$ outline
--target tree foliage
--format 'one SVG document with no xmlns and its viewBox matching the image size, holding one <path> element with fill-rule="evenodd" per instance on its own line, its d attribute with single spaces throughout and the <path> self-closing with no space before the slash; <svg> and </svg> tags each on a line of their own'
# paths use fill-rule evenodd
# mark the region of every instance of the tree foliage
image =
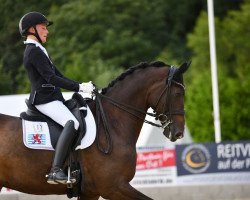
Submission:
<svg viewBox="0 0 250 200">
<path fill-rule="evenodd" d="M 135 0 L 115 0 L 111 1 L 99 0 L 94 1 L 82 0 L 56 0 L 52 1 L 46 0 L 41 1 L 35 0 L 20 1 L 16 0 L 5 1 L 0 0 L 2 17 L 0 23 L 0 94 L 27 93 L 31 90 L 22 62 L 24 46 L 18 31 L 18 24 L 21 17 L 29 11 L 38 11 L 44 13 L 50 20 L 54 21 L 54 25 L 49 28 L 49 35 L 46 47 L 55 65 L 69 78 L 79 81 L 87 81 L 92 80 L 99 87 L 103 87 L 123 70 L 140 62 L 160 59 L 170 64 L 178 64 L 184 60 L 192 58 L 192 65 L 185 78 L 187 89 L 186 95 L 187 125 L 196 141 L 214 141 L 213 130 L 212 94 L 208 36 L 208 28 L 206 10 L 206 1 L 194 0 L 190 1 L 182 0 Z M 220 100 L 222 137 L 224 140 L 235 139 L 246 139 L 250 137 L 247 133 L 249 117 L 249 79 L 247 78 L 250 62 L 248 54 L 250 47 L 248 40 L 249 26 L 249 1 L 237 0 L 216 0 L 215 3 L 218 69 Z"/>
<path fill-rule="evenodd" d="M 0 0 L 0 11 L 1 15 L 0 26 L 0 59 L 2 67 L 1 68 L 1 76 L 4 76 L 8 86 L 8 90 L 1 90 L 1 94 L 10 94 L 18 92 L 18 90 L 22 92 L 27 91 L 22 89 L 23 83 L 19 81 L 24 81 L 26 77 L 19 74 L 21 70 L 23 54 L 24 47 L 23 46 L 21 37 L 18 28 L 19 20 L 25 13 L 38 10 L 46 15 L 52 5 L 58 5 L 65 2 L 64 0 L 57 0 L 53 1 L 45 0 L 41 1 L 37 0 L 26 0 L 28 1 L 10 0 L 11 1 Z"/>
<path fill-rule="evenodd" d="M 246 2 L 239 11 L 230 11 L 222 20 L 216 19 L 217 58 L 218 62 L 218 69 L 220 104 L 221 126 L 222 140 L 249 139 L 250 137 L 248 131 L 250 118 L 249 114 L 250 110 L 249 103 L 250 103 L 249 96 L 250 92 L 249 88 L 250 82 L 248 75 L 250 71 L 250 59 L 247 53 L 250 49 L 250 43 L 247 39 L 249 31 L 248 23 L 250 19 L 249 9 L 250 3 Z M 189 35 L 189 46 L 193 51 L 193 64 L 188 78 L 189 84 L 189 90 L 187 93 L 187 107 L 189 111 L 187 118 L 189 128 L 197 141 L 210 141 L 214 140 L 213 132 L 213 118 L 212 107 L 210 70 L 209 53 L 207 16 L 204 11 L 199 18 L 195 29 L 193 33 Z"/>
<path fill-rule="evenodd" d="M 55 26 L 51 29 L 54 39 L 50 43 L 49 49 L 54 57 L 59 66 L 64 67 L 66 74 L 77 80 L 83 80 L 90 79 L 102 86 L 99 82 L 104 73 L 109 77 L 120 72 L 121 67 L 126 68 L 136 64 L 142 61 L 153 60 L 162 50 L 166 43 L 162 38 L 166 37 L 164 17 L 164 13 L 162 9 L 163 0 L 150 1 L 148 0 L 128 1 L 124 0 L 110 1 L 92 1 L 74 0 L 59 7 L 53 7 L 50 16 L 55 22 Z M 60 48 L 66 44 L 68 48 Z M 62 56 L 67 54 L 67 57 Z"/>
<path fill-rule="evenodd" d="M 204 5 L 198 0 L 194 0 L 191 4 L 183 0 L 177 5 L 175 0 L 157 0 L 153 1 L 145 0 L 131 1 L 126 0 L 104 1 L 105 0 L 92 1 L 82 0 L 46 1 L 29 0 L 24 3 L 16 0 L 6 1 L 0 0 L 3 18 L 0 28 L 1 46 L 0 53 L 3 66 L 2 72 L 10 75 L 9 85 L 12 89 L 7 93 L 25 92 L 29 92 L 29 84 L 24 70 L 22 64 L 22 56 L 24 47 L 18 32 L 18 23 L 22 15 L 27 12 L 35 10 L 43 13 L 49 17 L 55 24 L 49 28 L 50 33 L 47 48 L 55 64 L 70 78 L 81 81 L 93 80 L 98 85 L 102 87 L 122 70 L 143 61 L 151 61 L 156 59 L 166 48 L 168 53 L 173 52 L 171 58 L 178 56 L 187 51 L 185 45 L 185 34 L 192 29 L 196 17 Z M 181 59 L 190 53 L 186 53 Z"/>
</svg>

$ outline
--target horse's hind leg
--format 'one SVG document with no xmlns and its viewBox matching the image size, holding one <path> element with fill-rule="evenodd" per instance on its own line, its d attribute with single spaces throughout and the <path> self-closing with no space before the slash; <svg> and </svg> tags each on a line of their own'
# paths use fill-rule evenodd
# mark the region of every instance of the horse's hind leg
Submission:
<svg viewBox="0 0 250 200">
<path fill-rule="evenodd" d="M 138 191 L 134 188 L 128 183 L 122 185 L 121 186 L 120 184 L 118 188 L 114 188 L 113 193 L 110 193 L 107 198 L 111 200 L 154 200 L 149 197 Z"/>
</svg>

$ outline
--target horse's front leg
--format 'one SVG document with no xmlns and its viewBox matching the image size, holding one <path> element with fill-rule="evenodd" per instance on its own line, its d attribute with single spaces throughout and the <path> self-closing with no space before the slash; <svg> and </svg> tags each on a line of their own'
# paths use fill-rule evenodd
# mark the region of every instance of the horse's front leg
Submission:
<svg viewBox="0 0 250 200">
<path fill-rule="evenodd" d="M 113 188 L 112 194 L 111 192 L 107 197 L 103 197 L 112 200 L 153 200 L 153 199 L 145 195 L 134 188 L 128 183 L 125 183 Z"/>
</svg>

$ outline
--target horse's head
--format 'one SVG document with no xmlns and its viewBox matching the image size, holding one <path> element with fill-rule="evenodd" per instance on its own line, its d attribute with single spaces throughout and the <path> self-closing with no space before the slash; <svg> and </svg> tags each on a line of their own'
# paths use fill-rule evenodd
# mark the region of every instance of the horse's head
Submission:
<svg viewBox="0 0 250 200">
<path fill-rule="evenodd" d="M 154 91 L 154 102 L 152 107 L 156 113 L 156 119 L 160 121 L 164 130 L 164 135 L 172 141 L 175 141 L 183 137 L 184 128 L 185 122 L 184 100 L 185 88 L 183 82 L 183 74 L 188 68 L 191 62 L 185 62 L 178 68 L 171 66 L 168 71 L 168 77 L 160 81 L 160 85 Z"/>
<path fill-rule="evenodd" d="M 96 98 L 99 105 L 102 98 L 105 98 L 114 106 L 128 113 L 124 118 L 133 116 L 139 120 L 134 122 L 145 122 L 158 127 L 159 125 L 146 120 L 142 116 L 147 114 L 156 117 L 161 123 L 164 130 L 164 135 L 172 141 L 182 138 L 183 136 L 185 122 L 184 113 L 184 92 L 185 90 L 183 82 L 183 74 L 188 68 L 191 62 L 185 62 L 178 68 L 171 66 L 159 61 L 151 63 L 141 63 L 134 67 L 130 68 L 110 83 L 108 87 L 104 88 L 101 95 L 96 91 Z M 152 107 L 155 113 L 147 113 L 146 110 L 150 107 Z M 140 123 L 138 123 L 138 130 L 140 126 Z M 118 82 L 121 84 L 116 84 Z"/>
</svg>

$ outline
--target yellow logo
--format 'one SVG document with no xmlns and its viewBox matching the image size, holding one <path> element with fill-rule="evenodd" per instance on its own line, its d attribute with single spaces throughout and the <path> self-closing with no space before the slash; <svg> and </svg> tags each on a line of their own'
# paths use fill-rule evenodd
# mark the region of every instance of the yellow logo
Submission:
<svg viewBox="0 0 250 200">
<path fill-rule="evenodd" d="M 200 144 L 193 144 L 195 145 L 190 145 L 185 148 L 182 154 L 182 162 L 185 169 L 190 172 L 195 173 L 200 173 L 206 171 L 210 164 L 210 156 L 209 152 L 205 146 Z"/>
</svg>

